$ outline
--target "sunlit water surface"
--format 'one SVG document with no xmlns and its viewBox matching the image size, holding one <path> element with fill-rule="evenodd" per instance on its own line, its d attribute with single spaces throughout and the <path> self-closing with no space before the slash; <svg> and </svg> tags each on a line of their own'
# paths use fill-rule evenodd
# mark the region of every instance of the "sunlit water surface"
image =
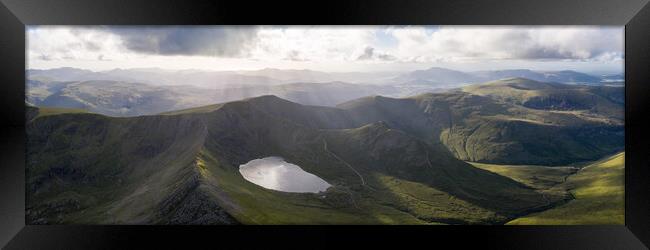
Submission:
<svg viewBox="0 0 650 250">
<path fill-rule="evenodd" d="M 325 190 L 332 185 L 317 176 L 302 170 L 299 166 L 287 162 L 283 159 L 279 157 L 268 157 L 260 159 L 256 159 L 240 166 L 239 171 L 246 180 L 263 187 L 269 189 L 286 192 L 307 193 L 317 193 Z"/>
</svg>

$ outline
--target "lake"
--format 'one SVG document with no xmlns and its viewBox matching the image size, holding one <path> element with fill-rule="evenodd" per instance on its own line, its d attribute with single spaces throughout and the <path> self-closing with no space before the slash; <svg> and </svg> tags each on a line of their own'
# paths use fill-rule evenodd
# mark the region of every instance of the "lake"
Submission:
<svg viewBox="0 0 650 250">
<path fill-rule="evenodd" d="M 286 162 L 283 158 L 274 156 L 253 160 L 240 166 L 239 171 L 246 180 L 260 186 L 269 189 L 286 192 L 307 193 L 316 193 L 327 190 L 331 185 L 322 179 L 315 175 L 307 172 L 303 170 L 298 166 L 294 164 Z"/>
</svg>

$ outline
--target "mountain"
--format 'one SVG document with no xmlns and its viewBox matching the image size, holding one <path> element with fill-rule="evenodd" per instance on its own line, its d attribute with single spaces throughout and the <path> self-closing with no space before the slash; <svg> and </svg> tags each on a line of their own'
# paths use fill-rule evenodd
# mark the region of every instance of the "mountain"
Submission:
<svg viewBox="0 0 650 250">
<path fill-rule="evenodd" d="M 494 164 L 559 166 L 593 160 L 622 151 L 624 146 L 623 100 L 621 87 L 576 85 L 540 82 L 522 78 L 511 78 L 466 87 L 442 93 L 427 93 L 405 98 L 370 96 L 355 99 L 332 107 L 303 105 L 271 95 L 266 95 L 152 115 L 132 117 L 111 117 L 75 109 L 27 107 L 26 197 L 27 223 L 38 224 L 332 224 L 501 224 L 526 214 L 544 210 L 566 202 L 571 196 L 562 192 L 546 192 L 471 165 L 463 161 Z M 238 171 L 240 164 L 268 156 L 278 156 L 333 185 L 327 191 L 319 193 L 288 193 L 268 190 L 244 180 Z M 102 103 L 111 103 L 114 97 L 141 100 L 138 91 L 155 92 L 157 88 L 119 83 L 96 83 L 101 86 L 116 84 L 126 89 L 116 92 L 132 96 L 115 95 L 110 91 L 88 91 L 72 82 L 55 82 L 60 90 L 78 89 L 75 96 L 99 96 Z M 301 93 L 301 88 L 319 86 L 327 90 L 348 86 L 342 83 L 287 85 L 287 92 Z"/>
<path fill-rule="evenodd" d="M 98 73 L 92 71 L 68 67 L 62 67 L 64 68 L 48 69 L 50 70 L 31 69 L 26 71 L 28 78 L 44 78 L 54 80 L 60 80 L 73 81 L 86 80 L 90 78 L 94 78 L 101 77 Z"/>
<path fill-rule="evenodd" d="M 153 114 L 171 110 L 205 105 L 214 102 L 210 95 L 191 87 L 186 88 L 155 86 L 145 84 L 114 81 L 106 81 L 100 80 L 73 82 L 52 82 L 46 83 L 30 80 L 27 86 L 27 102 L 36 106 L 71 108 L 85 109 L 92 112 L 114 116 L 133 116 L 147 114 Z"/>
<path fill-rule="evenodd" d="M 92 71 L 66 67 L 44 70 L 31 69 L 26 71 L 28 79 L 44 81 L 85 81 L 100 80 L 136 82 L 158 85 L 190 85 L 198 87 L 215 89 L 254 86 L 271 86 L 290 83 L 303 82 L 315 83 L 344 82 L 359 84 L 393 84 L 420 86 L 418 85 L 433 86 L 440 88 L 453 88 L 473 83 L 478 83 L 506 78 L 520 77 L 538 81 L 563 83 L 600 85 L 605 84 L 621 84 L 624 80 L 621 74 L 614 74 L 599 76 L 594 76 L 570 70 L 558 71 L 536 71 L 525 69 L 516 69 L 467 72 L 437 67 L 400 74 L 396 72 L 325 72 L 310 70 L 285 70 L 269 68 L 260 70 L 240 71 L 171 70 L 152 68 L 118 69 L 103 71 Z"/>
<path fill-rule="evenodd" d="M 464 87 L 463 91 L 474 94 L 483 96 L 487 96 L 533 109 L 541 110 L 572 111 L 578 114 L 589 114 L 593 116 L 599 116 L 605 119 L 615 119 L 619 124 L 623 122 L 624 91 L 622 87 L 610 86 L 601 86 L 569 85 L 556 83 L 540 82 L 522 78 L 510 78 L 481 84 Z"/>
<path fill-rule="evenodd" d="M 360 120 L 347 110 L 329 107 L 305 106 L 272 96 L 265 96 L 172 114 L 124 118 L 115 118 L 89 113 L 67 113 L 63 110 L 56 113 L 42 114 L 39 108 L 27 107 L 32 115 L 27 124 L 27 223 L 171 224 L 188 224 L 361 223 L 407 223 L 411 224 L 430 223 L 460 224 L 473 223 L 503 223 L 517 216 L 544 209 L 567 198 L 563 196 L 549 196 L 509 179 L 474 167 L 457 159 L 443 147 L 426 142 L 416 135 L 385 122 L 373 122 L 358 126 Z M 268 190 L 247 182 L 238 174 L 238 166 L 251 160 L 268 156 L 279 156 L 334 185 L 322 194 L 295 194 Z"/>
<path fill-rule="evenodd" d="M 393 95 L 401 93 L 399 89 L 388 85 L 371 85 L 353 84 L 341 82 L 325 82 L 323 83 L 292 83 L 269 87 L 267 91 L 262 94 L 267 95 L 273 95 L 302 104 L 308 105 L 331 106 L 362 97 L 372 95 Z"/>
<path fill-rule="evenodd" d="M 265 69 L 249 71 L 240 71 L 236 73 L 249 76 L 259 76 L 271 78 L 280 80 L 286 82 L 326 82 L 337 81 L 331 74 L 323 72 L 310 70 L 285 70 L 270 68 L 265 68 Z"/>
<path fill-rule="evenodd" d="M 624 74 L 606 74 L 601 76 L 601 82 L 608 85 L 624 85 L 625 79 Z"/>
<path fill-rule="evenodd" d="M 156 68 L 145 68 L 117 69 L 102 71 L 92 71 L 67 67 L 43 70 L 35 69 L 26 70 L 26 74 L 29 79 L 47 81 L 91 81 L 95 80 L 136 82 L 157 85 L 189 85 L 199 87 L 215 89 L 254 86 L 270 86 L 282 84 L 301 82 L 319 83 L 336 82 L 365 83 L 384 83 L 396 74 L 392 72 L 325 72 L 309 70 L 285 70 L 268 68 L 260 70 L 240 71 L 218 71 L 196 70 L 168 70 Z"/>
<path fill-rule="evenodd" d="M 28 70 L 26 72 L 28 79 L 47 79 L 51 81 L 94 81 L 98 80 L 107 81 L 112 81 L 135 82 L 156 85 L 189 85 L 197 87 L 212 88 L 226 88 L 259 85 L 270 85 L 283 83 L 282 81 L 262 76 L 248 75 L 244 75 L 229 71 L 216 71 L 168 70 L 153 68 L 117 69 L 94 72 L 96 71 L 83 70 L 72 68 L 55 68 L 57 69 L 39 70 Z"/>
<path fill-rule="evenodd" d="M 28 123 L 27 182 L 27 223 L 50 223 L 56 221 L 64 223 L 83 223 L 83 221 L 102 224 L 124 223 L 135 224 L 163 220 L 160 216 L 177 204 L 174 197 L 186 197 L 186 206 L 196 206 L 206 199 L 205 194 L 197 191 L 198 177 L 191 166 L 205 131 L 201 124 L 191 119 L 166 117 L 145 117 L 124 119 L 112 118 L 94 114 L 61 113 L 63 114 L 38 116 Z M 218 207 L 213 207 L 203 216 L 212 216 L 210 221 L 234 221 Z M 166 221 L 174 220 L 171 215 Z M 173 207 L 177 211 L 181 207 Z"/>
<path fill-rule="evenodd" d="M 598 84 L 603 80 L 599 77 L 569 70 L 559 71 L 535 71 L 524 69 L 520 69 L 518 70 L 508 70 L 486 71 L 473 72 L 473 74 L 479 77 L 484 81 L 489 81 L 507 78 L 525 78 L 537 81 L 548 82 L 570 83 L 577 84 L 575 83 L 590 84 Z"/>
<path fill-rule="evenodd" d="M 541 81 L 558 82 L 565 83 L 592 84 L 596 84 L 601 83 L 602 79 L 598 77 L 570 70 L 566 70 L 562 71 L 547 71 L 543 72 L 544 78 L 538 80 Z"/>
<path fill-rule="evenodd" d="M 303 70 L 280 69 L 266 68 L 261 70 L 241 71 L 237 71 L 237 74 L 252 76 L 259 76 L 273 79 L 277 79 L 285 83 L 306 82 L 314 83 L 337 82 L 344 82 L 361 84 L 370 83 L 385 83 L 389 79 L 395 76 L 398 73 L 392 72 L 326 72 L 302 69 Z"/>
<path fill-rule="evenodd" d="M 598 77 L 579 72 L 569 70 L 559 71 L 536 71 L 524 69 L 499 70 L 466 72 L 435 67 L 425 70 L 417 70 L 394 78 L 394 82 L 406 85 L 434 85 L 439 87 L 448 88 L 462 87 L 466 85 L 508 78 L 524 78 L 544 82 L 553 82 L 569 84 L 578 84 L 601 85 L 609 81 L 611 82 L 612 77 L 616 79 L 622 79 L 616 75 Z M 617 83 L 622 80 L 616 80 Z"/>
<path fill-rule="evenodd" d="M 477 82 L 483 80 L 471 74 L 459 71 L 436 67 L 433 67 L 425 70 L 418 70 L 405 74 L 399 76 L 394 79 L 397 82 L 405 84 L 438 84 L 443 86 L 441 87 L 453 87 L 462 84 Z"/>
<path fill-rule="evenodd" d="M 26 102 L 36 106 L 86 109 L 92 112 L 112 116 L 127 116 L 148 115 L 224 102 L 265 95 L 276 95 L 295 102 L 308 105 L 333 106 L 340 103 L 365 96 L 378 94 L 389 95 L 400 93 L 395 87 L 383 85 L 364 85 L 339 82 L 313 83 L 295 83 L 272 86 L 250 86 L 216 89 L 201 88 L 193 86 L 165 86 L 127 82 L 96 80 L 90 81 L 68 82 L 28 80 L 27 85 Z"/>
<path fill-rule="evenodd" d="M 378 96 L 363 98 L 338 105 L 337 107 L 345 110 L 358 120 L 368 121 L 384 121 L 391 126 L 415 135 L 433 144 L 442 144 L 459 159 L 476 162 L 503 164 L 559 165 L 575 162 L 592 160 L 622 150 L 623 146 L 623 105 L 617 95 L 622 95 L 622 89 L 584 86 L 577 87 L 572 85 L 538 82 L 520 78 L 511 80 L 467 87 L 469 92 L 458 91 L 435 94 L 425 94 L 408 98 L 397 99 Z M 553 96 L 548 93 L 568 93 L 560 98 L 538 98 L 534 96 Z M 498 93 L 508 93 L 501 96 L 489 95 L 490 91 Z"/>
<path fill-rule="evenodd" d="M 491 80 L 509 78 L 515 78 L 515 77 L 531 79 L 541 79 L 545 77 L 543 73 L 530 70 L 526 69 L 513 69 L 509 70 L 502 70 L 482 71 L 478 71 L 471 73 L 479 77 L 484 81 L 487 80 Z"/>
<path fill-rule="evenodd" d="M 59 68 L 47 70 L 27 70 L 26 102 L 38 106 L 45 106 L 86 109 L 92 112 L 113 116 L 126 116 L 147 115 L 237 100 L 264 95 L 275 95 L 288 100 L 308 105 L 332 106 L 361 97 L 376 95 L 399 98 L 429 93 L 437 93 L 490 81 L 513 77 L 524 78 L 546 82 L 562 82 L 574 84 L 578 82 L 591 82 L 590 85 L 605 86 L 619 86 L 617 75 L 603 76 L 603 79 L 572 71 L 540 72 L 528 70 L 513 70 L 464 72 L 441 68 L 433 68 L 415 71 L 396 77 L 390 72 L 344 72 L 330 73 L 308 70 L 292 70 L 266 69 L 254 71 L 234 71 L 166 70 L 154 68 L 120 69 L 97 72 L 72 68 Z M 612 98 L 620 98 L 614 92 Z M 530 105 L 534 105 L 535 100 L 530 100 Z M 350 81 L 331 80 L 344 79 Z M 604 87 L 602 91 L 610 91 Z M 559 93 L 552 96 L 557 97 Z"/>
<path fill-rule="evenodd" d="M 351 128 L 382 121 L 421 138 L 432 144 L 441 143 L 459 159 L 478 162 L 556 165 L 593 159 L 614 152 L 622 147 L 624 96 L 622 87 L 574 85 L 538 82 L 522 78 L 513 78 L 468 86 L 458 91 L 422 94 L 407 98 L 374 97 L 374 93 L 390 93 L 395 91 L 387 86 L 372 86 L 338 83 L 302 83 L 260 88 L 241 88 L 221 90 L 209 90 L 187 87 L 153 87 L 146 85 L 105 82 L 59 83 L 59 91 L 40 101 L 35 98 L 29 103 L 39 106 L 84 109 L 92 112 L 116 116 L 128 116 L 191 112 L 197 110 L 210 110 L 221 105 L 200 107 L 208 104 L 274 94 L 292 101 L 308 105 L 323 105 L 336 106 L 346 114 L 339 117 L 326 116 L 329 123 L 340 124 L 335 127 L 326 126 L 320 128 Z M 285 109 L 271 110 L 284 118 L 293 112 L 278 112 Z M 323 120 L 311 115 L 310 119 Z M 373 96 L 347 101 L 368 95 Z"/>
</svg>

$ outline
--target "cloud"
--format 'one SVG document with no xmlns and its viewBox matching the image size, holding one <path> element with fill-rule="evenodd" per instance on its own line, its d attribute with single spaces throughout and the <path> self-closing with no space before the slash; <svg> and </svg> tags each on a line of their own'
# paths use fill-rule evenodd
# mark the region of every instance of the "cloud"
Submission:
<svg viewBox="0 0 650 250">
<path fill-rule="evenodd" d="M 28 51 L 28 59 L 48 61 L 67 60 L 96 60 L 100 54 L 113 55 L 121 55 L 123 52 L 121 41 L 116 35 L 106 32 L 96 27 L 44 26 L 32 26 L 27 28 L 27 36 L 26 40 Z"/>
<path fill-rule="evenodd" d="M 361 55 L 357 57 L 357 60 L 368 60 L 373 58 L 374 48 L 370 47 L 366 47 Z"/>
<path fill-rule="evenodd" d="M 603 55 L 622 57 L 623 53 L 623 28 L 582 27 L 552 27 L 544 26 L 534 27 L 508 26 L 466 27 L 443 26 L 433 32 L 429 32 L 423 27 L 411 27 L 391 28 L 389 32 L 397 41 L 397 46 L 393 53 L 402 60 L 423 62 L 430 61 L 466 61 L 486 59 L 515 59 L 538 60 L 598 60 L 604 58 Z"/>
<path fill-rule="evenodd" d="M 257 29 L 252 27 L 230 27 L 208 26 L 173 26 L 157 27 L 153 26 L 141 27 L 116 28 L 109 28 L 110 32 L 120 37 L 126 49 L 138 53 L 162 55 L 210 56 L 230 57 L 239 56 L 245 54 L 247 46 L 250 46 L 256 36 Z"/>
<path fill-rule="evenodd" d="M 303 57 L 299 51 L 295 50 L 290 50 L 292 51 L 287 52 L 287 56 L 284 58 L 285 60 L 302 62 L 305 61 L 309 61 L 309 59 Z"/>
<path fill-rule="evenodd" d="M 375 33 L 378 28 L 358 27 L 324 27 L 320 26 L 314 27 L 297 26 L 295 27 L 262 27 L 257 34 L 254 44 L 251 48 L 250 53 L 251 58 L 255 58 L 264 61 L 284 60 L 297 61 L 324 62 L 333 62 L 352 61 L 356 60 L 355 52 L 366 47 L 369 44 L 373 44 L 376 38 Z"/>
<path fill-rule="evenodd" d="M 99 55 L 98 54 L 97 60 L 100 61 L 110 61 L 112 60 L 108 58 L 103 54 Z"/>
<path fill-rule="evenodd" d="M 50 61 L 53 59 L 47 55 L 41 54 L 40 56 L 39 54 L 36 58 L 40 59 L 38 60 L 46 61 Z"/>
<path fill-rule="evenodd" d="M 257 28 L 249 27 L 191 26 L 187 27 L 177 26 L 165 26 L 161 27 L 149 26 L 127 26 L 123 27 L 109 26 L 33 26 L 28 28 L 27 35 L 29 53 L 33 59 L 54 60 L 70 59 L 83 60 L 92 60 L 107 56 L 126 59 L 139 55 L 186 56 L 240 57 L 246 55 L 256 36 Z"/>
<path fill-rule="evenodd" d="M 376 52 L 375 48 L 368 46 L 363 51 L 356 59 L 361 61 L 366 60 L 376 60 L 389 61 L 396 60 L 396 57 L 386 53 L 382 53 Z"/>
<path fill-rule="evenodd" d="M 161 65 L 191 65 L 185 67 L 219 67 L 226 63 L 232 64 L 237 59 L 239 65 L 263 65 L 267 67 L 315 67 L 320 65 L 347 70 L 350 66 L 375 67 L 380 64 L 428 64 L 487 63 L 505 60 L 535 62 L 549 61 L 596 62 L 618 62 L 623 60 L 623 27 L 573 26 L 418 26 L 349 26 L 343 27 L 321 26 L 84 26 L 27 26 L 28 62 L 45 65 L 87 65 L 94 63 L 116 68 L 126 65 L 139 65 L 146 66 L 152 62 Z"/>
</svg>

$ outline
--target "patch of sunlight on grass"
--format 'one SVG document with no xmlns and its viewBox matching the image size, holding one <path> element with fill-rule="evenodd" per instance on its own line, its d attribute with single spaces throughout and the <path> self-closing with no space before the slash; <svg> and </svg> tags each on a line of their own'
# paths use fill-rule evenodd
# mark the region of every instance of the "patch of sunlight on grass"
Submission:
<svg viewBox="0 0 650 250">
<path fill-rule="evenodd" d="M 603 225 L 623 225 L 625 220 L 624 213 L 624 152 L 623 152 L 585 167 L 574 175 L 569 177 L 564 185 L 570 189 L 575 198 L 567 203 L 558 207 L 538 213 L 528 215 L 509 222 L 508 225 L 582 225 L 586 224 Z"/>
<path fill-rule="evenodd" d="M 39 107 L 39 111 L 37 117 L 41 117 L 45 116 L 62 114 L 71 113 L 88 113 L 88 111 L 82 109 L 66 108 L 45 107 Z"/>
</svg>

